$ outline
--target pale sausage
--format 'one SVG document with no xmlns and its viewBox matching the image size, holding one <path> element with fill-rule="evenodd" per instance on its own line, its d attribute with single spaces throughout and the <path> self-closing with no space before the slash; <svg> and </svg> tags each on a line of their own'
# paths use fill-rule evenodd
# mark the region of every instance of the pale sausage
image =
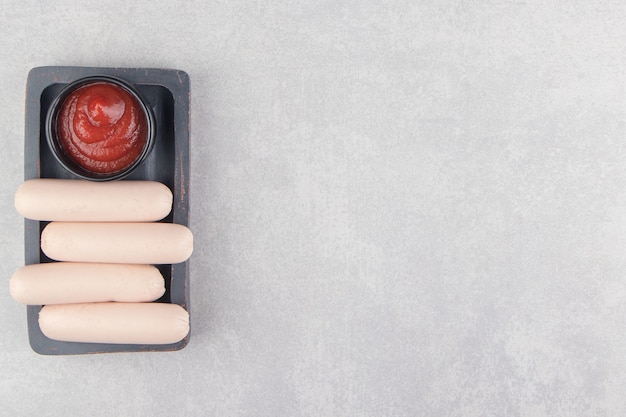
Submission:
<svg viewBox="0 0 626 417">
<path fill-rule="evenodd" d="M 153 181 L 124 181 L 98 182 L 82 180 L 50 179 L 33 179 L 25 182 L 19 187 L 15 195 L 14 203 L 18 213 L 27 218 L 42 221 L 82 221 L 105 222 L 127 222 L 156 221 L 165 218 L 171 211 L 173 198 L 172 193 L 168 187 L 161 183 Z"/>
<path fill-rule="evenodd" d="M 21 268 L 14 273 L 10 281 L 10 293 L 16 301 L 26 304 L 35 305 L 115 301 L 128 302 L 143 302 L 154 301 L 163 295 L 165 291 L 164 278 L 156 267 L 148 265 L 112 264 L 59 262 L 28 265 Z"/>
<path fill-rule="evenodd" d="M 179 305 L 162 303 L 88 303 L 84 304 L 65 304 L 44 306 L 39 313 L 39 325 L 44 335 L 51 339 L 62 341 L 76 342 L 127 344 L 168 344 L 177 342 L 183 339 L 189 332 L 189 316 L 186 310 Z"/>
<path fill-rule="evenodd" d="M 151 264 L 173 264 L 183 262 L 189 258 L 193 250 L 193 236 L 190 230 L 183 225 L 168 223 L 94 223 L 52 222 L 45 227 L 41 236 L 41 249 L 49 258 L 60 261 L 115 263 Z"/>
</svg>

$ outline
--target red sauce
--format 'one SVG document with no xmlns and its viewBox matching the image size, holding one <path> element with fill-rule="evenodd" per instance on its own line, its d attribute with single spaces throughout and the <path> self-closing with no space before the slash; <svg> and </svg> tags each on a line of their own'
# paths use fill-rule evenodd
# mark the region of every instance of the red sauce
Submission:
<svg viewBox="0 0 626 417">
<path fill-rule="evenodd" d="M 65 99 L 58 117 L 57 130 L 60 145 L 66 154 L 87 171 L 107 174 L 121 171 L 133 164 L 140 156 L 147 140 L 147 123 L 146 116 L 136 98 L 124 89 L 112 83 L 104 82 L 98 82 L 79 87 Z"/>
</svg>

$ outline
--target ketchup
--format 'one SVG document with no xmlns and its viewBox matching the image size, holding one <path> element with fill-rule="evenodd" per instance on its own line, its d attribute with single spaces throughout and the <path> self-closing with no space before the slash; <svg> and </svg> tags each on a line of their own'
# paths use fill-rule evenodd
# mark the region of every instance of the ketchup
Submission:
<svg viewBox="0 0 626 417">
<path fill-rule="evenodd" d="M 57 133 L 60 145 L 64 152 L 79 165 L 88 171 L 107 174 L 119 172 L 133 164 L 141 155 L 147 140 L 148 124 L 145 114 L 136 98 L 123 88 L 115 84 L 107 82 L 96 82 L 78 88 L 67 97 L 62 105 L 57 122 Z"/>
</svg>

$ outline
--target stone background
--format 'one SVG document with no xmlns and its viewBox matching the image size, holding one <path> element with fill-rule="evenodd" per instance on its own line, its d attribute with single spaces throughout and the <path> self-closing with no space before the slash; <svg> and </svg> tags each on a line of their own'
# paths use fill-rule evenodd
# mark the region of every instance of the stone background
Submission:
<svg viewBox="0 0 626 417">
<path fill-rule="evenodd" d="M 626 6 L 621 1 L 291 1 L 100 1 L 96 2 L 5 0 L 0 8 L 0 100 L 0 211 L 0 331 L 0 414 L 15 416 L 572 416 L 626 416 L 626 24 Z M 177 68 L 188 72 L 191 79 L 191 227 L 195 235 L 195 251 L 191 261 L 191 342 L 182 352 L 48 357 L 36 355 L 28 345 L 25 308 L 12 300 L 7 287 L 11 274 L 23 264 L 23 222 L 13 207 L 13 194 L 23 178 L 24 102 L 27 71 L 41 65 Z"/>
</svg>

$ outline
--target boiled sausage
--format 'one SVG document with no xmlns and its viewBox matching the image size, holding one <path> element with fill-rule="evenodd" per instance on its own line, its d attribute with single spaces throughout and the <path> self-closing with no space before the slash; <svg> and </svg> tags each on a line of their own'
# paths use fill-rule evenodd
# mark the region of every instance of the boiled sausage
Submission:
<svg viewBox="0 0 626 417">
<path fill-rule="evenodd" d="M 45 227 L 41 235 L 41 249 L 49 258 L 60 261 L 115 263 L 151 264 L 173 264 L 183 262 L 189 258 L 193 250 L 193 236 L 190 230 L 183 225 L 168 223 L 96 223 L 52 222 Z"/>
<path fill-rule="evenodd" d="M 14 202 L 17 211 L 23 216 L 30 219 L 42 221 L 62 221 L 123 222 L 158 221 L 166 217 L 171 211 L 173 198 L 172 193 L 168 187 L 158 182 L 152 181 L 125 181 L 95 182 L 83 180 L 49 179 L 33 179 L 25 182 L 19 187 L 15 195 Z"/>
<path fill-rule="evenodd" d="M 186 310 L 177 304 L 155 303 L 88 303 L 84 304 L 65 304 L 44 306 L 39 313 L 39 325 L 44 335 L 51 339 L 62 341 L 100 343 L 131 344 L 168 344 L 177 342 L 183 339 L 189 332 L 189 316 Z"/>
<path fill-rule="evenodd" d="M 154 301 L 163 295 L 165 291 L 164 278 L 156 267 L 148 265 L 114 264 L 58 262 L 29 265 L 21 268 L 14 273 L 10 281 L 10 292 L 14 299 L 25 304 L 36 305 L 115 301 L 128 302 L 141 302 Z"/>
</svg>

